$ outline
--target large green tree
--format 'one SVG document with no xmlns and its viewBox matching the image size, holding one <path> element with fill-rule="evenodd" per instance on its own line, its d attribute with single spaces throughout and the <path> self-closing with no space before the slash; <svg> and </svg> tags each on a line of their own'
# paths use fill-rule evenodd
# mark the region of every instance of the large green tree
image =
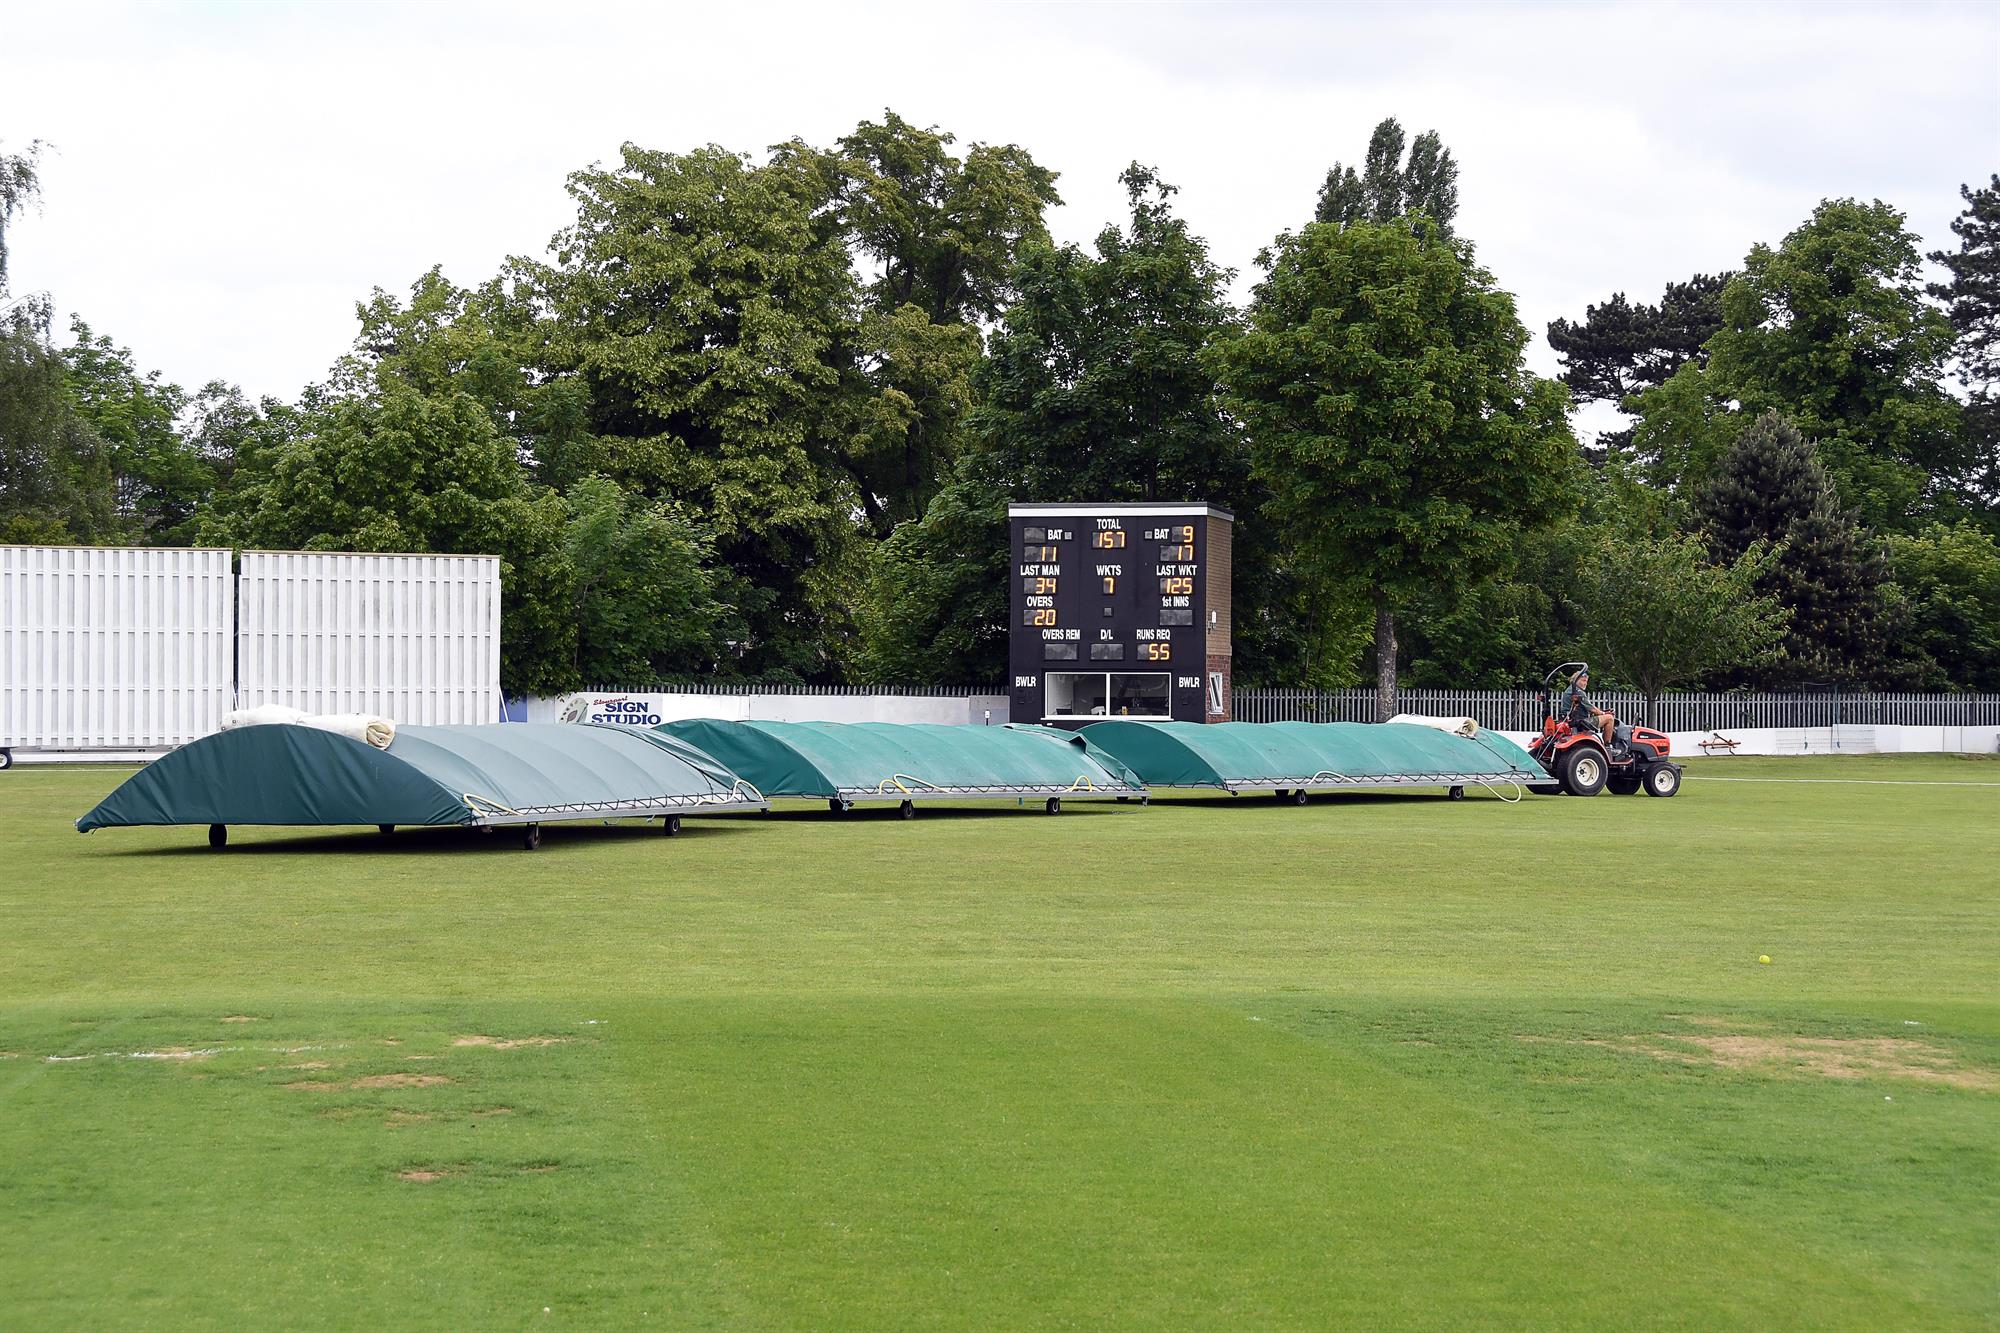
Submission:
<svg viewBox="0 0 2000 1333">
<path fill-rule="evenodd" d="M 1634 447 L 1678 462 L 1662 480 L 1697 488 L 1747 416 L 1777 410 L 1814 441 L 1844 504 L 1874 527 L 1908 526 L 1961 486 L 1967 463 L 1958 426 L 1960 406 L 1943 388 L 1944 366 L 1953 345 L 1949 320 L 1924 298 L 1916 242 L 1901 213 L 1887 205 L 1844 199 L 1824 202 L 1775 249 L 1758 243 L 1722 294 L 1723 325 L 1708 342 L 1708 364 L 1685 364 L 1667 382 L 1632 399 L 1640 418 Z"/>
<path fill-rule="evenodd" d="M 1366 589 L 1374 606 L 1377 704 L 1384 719 L 1394 711 L 1397 611 L 1415 597 L 1440 588 L 1469 587 L 1500 568 L 1522 529 L 1548 520 L 1573 476 L 1578 454 L 1566 422 L 1568 396 L 1559 384 L 1530 375 L 1521 359 L 1527 340 L 1510 295 L 1430 221 L 1418 217 L 1389 224 L 1313 224 L 1259 256 L 1267 275 L 1258 286 L 1247 330 L 1223 346 L 1220 359 L 1231 409 L 1248 430 L 1257 474 L 1271 492 L 1270 512 L 1284 524 L 1295 550 L 1309 554 L 1330 579 Z"/>
<path fill-rule="evenodd" d="M 823 160 L 850 242 L 864 265 L 860 314 L 837 356 L 851 367 L 855 382 L 844 398 L 849 446 L 842 456 L 851 471 L 870 526 L 877 535 L 921 513 L 965 447 L 964 419 L 974 400 L 973 377 L 981 356 L 980 324 L 995 319 L 1012 299 L 1016 260 L 1024 247 L 1046 243 L 1045 209 L 1058 203 L 1055 175 L 1017 145 L 972 144 L 960 155 L 949 132 L 916 126 L 888 110 L 881 121 L 858 124 Z M 813 151 L 795 143 L 779 151 L 810 157 Z"/>
<path fill-rule="evenodd" d="M 835 673 L 857 581 L 856 489 L 845 468 L 843 382 L 837 347 L 854 321 L 858 292 L 825 164 L 812 154 L 785 152 L 762 165 L 716 147 L 678 155 L 626 146 L 617 165 L 578 172 L 569 180 L 578 220 L 556 238 L 554 265 L 517 262 L 516 273 L 539 313 L 540 357 L 548 373 L 578 376 L 589 391 L 589 432 L 602 446 L 605 473 L 630 489 L 702 515 L 725 573 L 718 595 L 740 612 L 747 629 L 727 666 L 747 674 L 797 678 Z"/>
<path fill-rule="evenodd" d="M 1232 322 L 1225 292 L 1229 277 L 1171 208 L 1172 189 L 1136 163 L 1122 174 L 1129 210 L 1127 224 L 1103 228 L 1091 249 L 1030 244 L 1011 279 L 1019 294 L 994 336 L 980 379 L 983 401 L 970 418 L 977 443 L 920 522 L 902 527 L 880 550 L 870 603 L 867 666 L 873 678 L 999 680 L 1005 669 L 1006 549 L 1005 507 L 1010 498 L 1048 502 L 1205 499 L 1241 512 L 1252 546 L 1238 552 L 1239 598 L 1283 569 L 1275 555 L 1264 559 L 1247 512 L 1257 503 L 1243 442 L 1220 408 L 1205 353 Z"/>
</svg>

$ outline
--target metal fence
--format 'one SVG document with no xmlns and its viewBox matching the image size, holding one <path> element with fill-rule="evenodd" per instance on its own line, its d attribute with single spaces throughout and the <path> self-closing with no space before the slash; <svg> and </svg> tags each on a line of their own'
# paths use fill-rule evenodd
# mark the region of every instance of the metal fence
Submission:
<svg viewBox="0 0 2000 1333">
<path fill-rule="evenodd" d="M 1785 728 L 1851 725 L 2000 726 L 2000 695 L 1935 693 L 1677 693 L 1662 695 L 1649 714 L 1642 696 L 1635 692 L 1592 691 L 1593 702 L 1620 717 L 1668 731 L 1710 731 L 1729 728 Z M 1376 721 L 1375 690 L 1242 689 L 1234 692 L 1234 717 L 1240 721 Z M 1483 728 L 1529 732 L 1540 728 L 1541 707 L 1534 692 L 1403 688 L 1397 692 L 1397 712 L 1473 717 Z"/>
</svg>

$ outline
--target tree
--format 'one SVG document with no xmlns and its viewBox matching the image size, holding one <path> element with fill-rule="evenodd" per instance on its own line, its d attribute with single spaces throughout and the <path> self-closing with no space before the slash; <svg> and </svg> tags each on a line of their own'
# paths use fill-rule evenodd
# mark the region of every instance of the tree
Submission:
<svg viewBox="0 0 2000 1333">
<path fill-rule="evenodd" d="M 1522 528 L 1544 521 L 1570 479 L 1576 458 L 1563 387 L 1528 374 L 1521 359 L 1527 339 L 1509 296 L 1433 223 L 1421 219 L 1390 224 L 1311 225 L 1259 256 L 1267 277 L 1258 285 L 1247 331 L 1222 347 L 1219 359 L 1231 409 L 1249 432 L 1254 466 L 1295 549 L 1311 553 L 1327 578 L 1367 588 L 1374 604 L 1378 709 L 1384 719 L 1394 713 L 1397 608 L 1426 590 L 1470 586 L 1500 568 Z"/>
<path fill-rule="evenodd" d="M 1645 695 L 1645 722 L 1650 726 L 1660 694 L 1670 686 L 1719 669 L 1745 666 L 1769 658 L 1784 631 L 1787 614 L 1775 598 L 1757 592 L 1759 574 L 1769 562 L 1768 549 L 1758 546 L 1725 565 L 1712 564 L 1698 536 L 1603 531 L 1586 554 L 1573 591 L 1589 657 Z"/>
<path fill-rule="evenodd" d="M 24 152 L 16 154 L 0 153 L 0 312 L 5 312 L 9 258 L 6 230 L 15 216 L 33 204 L 40 195 L 39 159 L 44 146 L 40 140 L 31 140 Z"/>
<path fill-rule="evenodd" d="M 1735 561 L 1759 545 L 1775 548 L 1773 559 L 1757 574 L 1757 592 L 1776 598 L 1791 615 L 1779 651 L 1759 668 L 1761 683 L 1776 687 L 1813 683 L 1874 684 L 1893 673 L 1892 616 L 1885 557 L 1848 511 L 1843 509 L 1813 447 L 1791 423 L 1774 413 L 1766 413 L 1745 429 L 1696 503 L 1710 547 L 1720 559 Z"/>
<path fill-rule="evenodd" d="M 602 476 L 582 479 L 566 495 L 569 512 L 561 544 L 572 579 L 566 598 L 576 631 L 572 676 L 576 682 L 650 682 L 712 670 L 727 612 L 714 598 L 707 540 L 694 522 L 668 504 L 643 501 Z"/>
<path fill-rule="evenodd" d="M 1963 452 L 1970 465 L 1972 498 L 1991 513 L 2000 503 L 2000 177 L 1999 173 L 1978 190 L 1962 185 L 1960 192 L 1967 206 L 1950 226 L 1961 242 L 1958 252 L 1934 251 L 1927 257 L 1949 269 L 1951 282 L 1929 285 L 1928 292 L 1943 302 L 1954 334 L 1959 381 L 1969 394 L 1963 417 Z"/>
<path fill-rule="evenodd" d="M 1819 454 L 1845 505 L 1877 527 L 1908 526 L 1961 483 L 1967 465 L 1958 428 L 1959 406 L 1942 387 L 1943 366 L 1953 344 L 1948 319 L 1924 299 L 1915 241 L 1900 213 L 1881 202 L 1826 201 L 1776 249 L 1756 244 L 1722 295 L 1723 327 L 1708 341 L 1709 363 L 1683 365 L 1667 382 L 1634 398 L 1642 440 L 1661 433 L 1699 436 L 1699 430 L 1658 420 L 1734 410 L 1749 415 L 1778 410 L 1818 444 Z M 1662 479 L 1696 488 L 1706 478 L 1685 472 Z"/>
<path fill-rule="evenodd" d="M 1449 236 L 1458 206 L 1456 162 L 1434 130 L 1419 135 L 1404 160 L 1405 134 L 1397 119 L 1390 117 L 1379 122 L 1372 134 L 1362 173 L 1336 162 L 1322 185 L 1314 221 L 1342 225 L 1360 222 L 1387 223 L 1413 212 L 1422 212 Z"/>
<path fill-rule="evenodd" d="M 1560 318 L 1548 324 L 1548 341 L 1565 367 L 1561 379 L 1578 402 L 1602 401 L 1617 405 L 1636 392 L 1662 384 L 1684 364 L 1705 362 L 1704 345 L 1722 325 L 1720 295 L 1733 273 L 1698 274 L 1686 282 L 1669 283 L 1658 305 L 1633 304 L 1619 291 L 1602 305 L 1589 305 L 1581 325 Z"/>
<path fill-rule="evenodd" d="M 975 472 L 978 460 L 968 460 L 955 480 L 942 487 L 919 520 L 899 525 L 873 556 L 870 582 L 860 616 L 859 674 L 870 683 L 998 683 L 1006 678 L 1010 573 L 1006 517 L 1007 489 L 999 479 Z"/>
<path fill-rule="evenodd" d="M 196 512 L 208 499 L 216 483 L 214 467 L 182 434 L 177 421 L 191 402 L 181 386 L 165 381 L 158 371 L 140 373 L 129 349 L 118 346 L 74 315 L 71 322 L 73 343 L 62 351 L 67 393 L 74 408 L 107 445 L 120 517 L 131 538 L 151 544 L 182 545 L 190 541 Z"/>
<path fill-rule="evenodd" d="M 888 109 L 881 123 L 864 122 L 838 141 L 839 198 L 856 245 L 880 270 L 866 294 L 872 307 L 883 312 L 914 304 L 934 325 L 996 318 L 1008 302 L 1015 260 L 1024 244 L 1047 241 L 1044 211 L 1061 202 L 1055 188 L 1057 174 L 1042 167 L 1020 146 L 972 144 L 961 159 L 950 153 L 956 137 L 935 128 L 919 129 Z"/>
<path fill-rule="evenodd" d="M 45 342 L 29 311 L 19 308 L 0 318 L 0 543 L 68 544 L 112 541 L 117 539 L 118 526 L 108 448 L 90 424 L 76 413 L 66 392 L 63 362 Z"/>
<path fill-rule="evenodd" d="M 230 503 L 202 515 L 202 539 L 222 544 L 311 550 L 476 553 L 501 555 L 503 592 L 502 683 L 510 692 L 552 691 L 573 685 L 577 626 L 565 599 L 569 572 L 560 552 L 566 509 L 559 495 L 530 489 L 511 443 L 495 429 L 485 406 L 465 393 L 429 397 L 389 374 L 353 396 L 333 398 L 291 418 L 296 434 L 250 456 L 236 473 Z"/>
<path fill-rule="evenodd" d="M 1239 607 L 1269 606 L 1273 583 L 1288 577 L 1269 530 L 1246 520 L 1259 502 L 1243 441 L 1221 410 L 1206 353 L 1233 321 L 1225 293 L 1230 274 L 1213 263 L 1204 244 L 1171 209 L 1172 188 L 1135 163 L 1121 175 L 1130 208 L 1127 225 L 1104 227 L 1091 249 L 1029 244 L 1011 280 L 1020 296 L 1006 312 L 978 381 L 983 401 L 967 419 L 977 442 L 919 524 L 902 526 L 878 554 L 863 652 L 872 679 L 1001 679 L 1005 672 L 1006 504 L 1010 498 L 1044 501 L 1209 500 L 1246 518 L 1237 557 Z M 1263 622 L 1250 611 L 1251 634 Z"/>
<path fill-rule="evenodd" d="M 93 542 L 113 539 L 117 527 L 107 446 L 90 423 L 78 415 L 68 393 L 64 364 L 48 345 L 50 306 L 44 295 L 9 299 L 6 228 L 16 214 L 33 205 L 39 195 L 38 159 L 43 144 L 32 140 L 23 154 L 0 154 L 0 542 L 21 543 Z"/>
<path fill-rule="evenodd" d="M 1986 692 L 2000 691 L 2000 546 L 1989 532 L 1963 520 L 1949 525 L 1937 524 L 1910 535 L 1891 534 L 1887 543 L 1894 579 L 1907 600 L 1912 648 L 1934 660 L 1946 680 L 1956 687 Z"/>
<path fill-rule="evenodd" d="M 749 674 L 788 678 L 833 674 L 857 583 L 856 531 L 849 517 L 861 501 L 848 473 L 838 345 L 851 323 L 858 294 L 839 218 L 826 206 L 834 191 L 821 164 L 809 155 L 788 152 L 761 166 L 716 147 L 676 155 L 625 146 L 618 166 L 577 172 L 569 181 L 578 221 L 556 238 L 553 267 L 516 260 L 515 273 L 536 311 L 542 371 L 579 377 L 589 393 L 589 431 L 603 447 L 604 472 L 627 488 L 702 515 L 725 573 L 717 594 L 741 613 L 747 629 L 729 666 Z"/>
</svg>

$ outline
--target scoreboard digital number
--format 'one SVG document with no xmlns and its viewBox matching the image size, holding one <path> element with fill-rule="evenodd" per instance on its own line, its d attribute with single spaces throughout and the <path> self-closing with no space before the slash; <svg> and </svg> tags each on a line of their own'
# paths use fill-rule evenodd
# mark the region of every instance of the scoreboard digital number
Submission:
<svg viewBox="0 0 2000 1333">
<path fill-rule="evenodd" d="M 1019 505 L 1009 509 L 1011 567 L 1010 714 L 1013 721 L 1078 726 L 1109 716 L 1197 721 L 1224 720 L 1228 717 L 1229 567 L 1233 522 L 1227 511 L 1197 504 Z"/>
</svg>

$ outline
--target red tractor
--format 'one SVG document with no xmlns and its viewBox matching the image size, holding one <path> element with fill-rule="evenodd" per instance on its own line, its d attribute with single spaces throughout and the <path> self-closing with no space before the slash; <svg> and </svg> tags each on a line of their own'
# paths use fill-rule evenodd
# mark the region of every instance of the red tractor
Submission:
<svg viewBox="0 0 2000 1333">
<path fill-rule="evenodd" d="M 1547 675 L 1538 694 L 1544 716 L 1541 732 L 1530 746 L 1530 753 L 1559 785 L 1562 792 L 1575 796 L 1594 796 L 1608 786 L 1614 794 L 1631 795 L 1643 790 L 1653 797 L 1671 797 L 1679 791 L 1683 769 L 1670 761 L 1670 738 L 1664 733 L 1643 727 L 1620 724 L 1612 714 L 1601 713 L 1601 723 L 1581 709 L 1566 707 L 1567 686 L 1589 669 L 1584 662 L 1562 664 Z"/>
</svg>

